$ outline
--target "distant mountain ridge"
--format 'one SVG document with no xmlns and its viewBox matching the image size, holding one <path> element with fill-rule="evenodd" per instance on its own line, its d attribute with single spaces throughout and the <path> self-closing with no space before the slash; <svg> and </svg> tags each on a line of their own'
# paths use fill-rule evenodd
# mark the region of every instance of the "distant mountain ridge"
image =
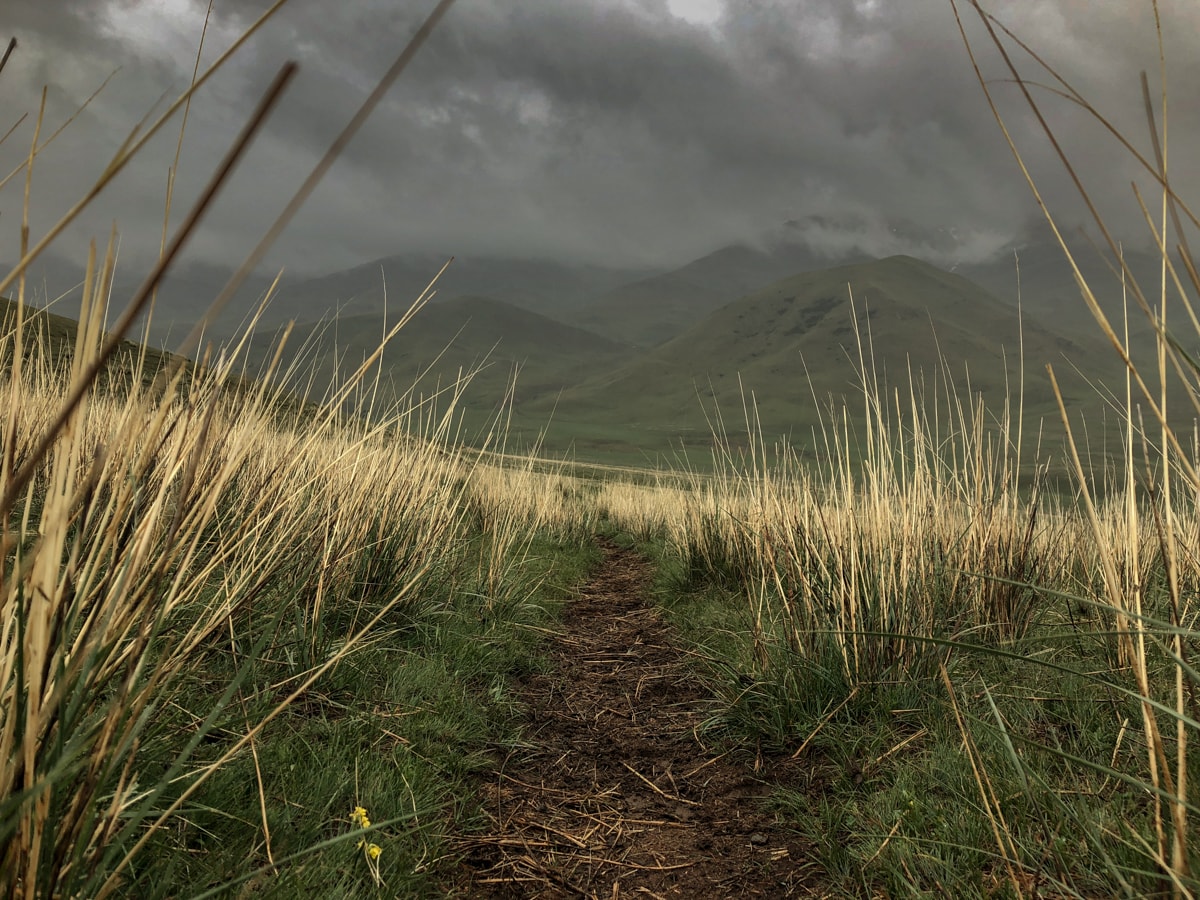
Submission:
<svg viewBox="0 0 1200 900">
<path fill-rule="evenodd" d="M 342 271 L 315 277 L 298 276 L 285 271 L 260 321 L 269 330 L 287 321 L 311 323 L 339 316 L 398 314 L 412 305 L 451 257 L 410 252 L 370 262 Z M 484 257 L 456 257 L 435 286 L 437 303 L 460 296 L 486 296 L 561 320 L 566 311 L 624 283 L 645 277 L 649 270 L 573 264 L 534 259 L 500 259 Z M 192 324 L 200 320 L 233 273 L 230 269 L 194 261 L 173 268 L 159 288 L 151 332 L 156 341 L 169 343 L 171 337 L 181 337 Z M 31 275 L 31 287 L 40 302 L 67 295 L 55 308 L 65 316 L 79 316 L 78 286 L 83 282 L 84 270 L 69 261 L 54 259 L 38 263 Z M 274 279 L 274 274 L 254 273 L 247 279 L 209 333 L 219 338 L 232 335 L 259 304 Z M 112 291 L 113 318 L 133 294 L 144 273 L 119 271 Z"/>
<path fill-rule="evenodd" d="M 859 248 L 868 237 L 878 242 L 881 223 L 850 217 L 811 216 L 784 225 L 758 244 L 729 244 L 679 267 L 663 271 L 575 264 L 535 259 L 460 256 L 454 261 L 436 286 L 438 302 L 458 296 L 488 296 L 633 346 L 653 347 L 679 335 L 723 305 L 792 275 L 870 260 Z M 450 257 L 427 253 L 401 253 L 338 272 L 311 278 L 286 272 L 262 320 L 270 328 L 287 321 L 312 322 L 335 315 L 382 314 L 385 304 L 390 311 L 408 307 Z M 1014 307 L 1017 299 L 1017 267 L 1013 252 L 1019 253 L 1024 312 L 1069 333 L 1096 328 L 1080 298 L 1070 269 L 1052 236 L 1043 227 L 986 262 L 968 261 L 944 264 Z M 152 337 L 167 344 L 203 315 L 232 272 L 220 266 L 195 262 L 175 266 L 159 290 Z M 902 222 L 891 224 L 897 243 L 927 248 L 939 257 L 971 259 L 972 244 L 949 228 L 914 232 Z M 82 269 L 59 259 L 40 260 L 29 274 L 33 301 L 56 298 L 82 282 Z M 247 280 L 209 334 L 229 336 L 260 301 L 275 275 L 256 272 Z M 1069 238 L 1083 269 L 1116 319 L 1120 318 L 1120 285 L 1089 245 L 1074 234 Z M 114 315 L 131 296 L 143 273 L 119 269 L 112 299 Z M 1158 263 L 1156 255 L 1131 251 L 1126 256 L 1144 284 L 1157 283 Z M 77 315 L 78 301 L 66 300 L 56 310 L 67 316 Z M 1134 332 L 1151 333 L 1139 314 L 1132 317 Z"/>
<path fill-rule="evenodd" d="M 968 280 L 910 257 L 896 257 L 793 275 L 721 307 L 678 336 L 566 392 L 557 403 L 562 416 L 616 421 L 630 414 L 610 401 L 612 397 L 638 397 L 638 420 L 689 430 L 704 427 L 701 401 L 716 402 L 731 415 L 741 416 L 744 391 L 753 393 L 765 425 L 775 433 L 812 426 L 829 397 L 844 397 L 861 408 L 862 392 L 857 340 L 867 356 L 868 378 L 878 378 L 888 400 L 896 388 L 907 399 L 909 374 L 945 400 L 945 377 L 966 397 L 981 393 L 990 407 L 1002 404 L 1007 390 L 1016 390 L 1019 334 L 1018 320 L 1012 308 Z M 1048 362 L 1061 369 L 1060 380 L 1075 398 L 1084 392 L 1063 357 L 1086 364 L 1097 358 L 1110 362 L 1098 337 L 1063 335 L 1030 317 L 1023 322 L 1027 403 L 1034 412 L 1049 412 L 1053 400 L 1043 366 Z M 1117 372 L 1115 364 L 1091 369 Z"/>
<path fill-rule="evenodd" d="M 754 248 L 746 245 L 733 245 L 722 248 L 675 270 L 623 285 L 601 295 L 571 314 L 571 321 L 596 332 L 634 345 L 650 347 L 675 337 L 713 311 L 745 294 L 779 279 L 797 273 L 866 259 L 859 254 L 834 261 L 819 255 L 803 244 L 782 243 L 769 249 Z"/>
<path fill-rule="evenodd" d="M 646 274 L 643 270 L 567 264 L 533 259 L 499 259 L 480 257 L 455 258 L 435 285 L 437 297 L 447 299 L 463 296 L 486 296 L 535 313 L 561 319 L 564 311 L 586 302 L 588 298 Z M 349 315 L 382 314 L 385 303 L 392 312 L 405 309 L 422 293 L 450 258 L 427 254 L 404 254 L 374 261 L 330 275 L 299 280 L 285 279 L 267 315 L 269 323 L 291 320 L 312 322 L 340 311 Z"/>
<path fill-rule="evenodd" d="M 946 403 L 947 380 L 970 402 L 980 396 L 990 409 L 999 409 L 1020 383 L 1018 319 L 1006 261 L 957 267 L 957 274 L 905 255 L 832 266 L 805 246 L 781 241 L 768 247 L 729 246 L 670 272 L 614 284 L 622 274 L 523 261 L 465 266 L 459 289 L 486 282 L 494 291 L 453 294 L 449 271 L 439 294 L 394 341 L 384 356 L 382 375 L 392 397 L 414 386 L 424 396 L 484 363 L 465 399 L 472 409 L 494 412 L 519 371 L 514 404 L 517 426 L 535 434 L 550 422 L 551 450 L 605 455 L 617 448 L 631 460 L 647 446 L 661 450 L 682 434 L 707 441 L 706 404 L 719 403 L 727 415 L 740 420 L 744 389 L 754 399 L 768 433 L 808 433 L 832 398 L 848 397 L 852 416 L 862 416 L 861 382 L 851 297 L 870 371 L 904 399 L 911 371 L 928 395 Z M 254 345 L 251 369 L 267 358 L 277 323 L 299 320 L 290 344 L 293 352 L 311 340 L 305 365 L 318 392 L 376 348 L 385 327 L 382 286 L 388 284 L 387 322 L 394 322 L 420 290 L 398 287 L 419 274 L 423 288 L 435 263 L 408 257 L 408 269 L 371 265 L 282 288 Z M 1120 376 L 1120 365 L 1069 283 L 1063 284 L 1061 258 L 1037 244 L 1021 249 L 1026 411 L 1054 423 L 1059 418 L 1044 366 L 1053 363 L 1072 414 L 1106 413 L 1088 382 Z M 197 290 L 220 279 L 220 271 L 184 267 L 163 290 L 159 314 L 182 302 L 172 285 L 190 285 Z M 541 298 L 553 317 L 496 296 L 506 293 Z M 340 316 L 323 324 L 303 319 L 340 306 Z M 968 273 L 999 288 L 1002 298 L 969 278 Z M 1113 303 L 1114 291 L 1106 279 L 1105 304 Z M 1135 266 L 1148 271 L 1149 258 L 1139 258 Z M 259 280 L 245 290 L 263 289 Z"/>
<path fill-rule="evenodd" d="M 399 395 L 414 387 L 416 393 L 430 394 L 475 371 L 468 393 L 473 404 L 492 409 L 504 400 L 516 376 L 515 406 L 520 407 L 534 398 L 550 396 L 628 358 L 629 350 L 615 342 L 494 298 L 465 296 L 427 304 L 388 344 L 381 360 L 391 396 Z M 345 376 L 378 347 L 386 330 L 382 315 L 366 314 L 340 317 L 334 322 L 298 325 L 289 338 L 287 359 L 305 347 L 303 377 L 313 376 L 312 385 L 319 396 L 336 375 Z M 252 352 L 254 366 L 269 358 L 275 337 L 266 331 L 254 340 Z M 392 325 L 404 311 L 397 309 L 391 317 Z"/>
</svg>

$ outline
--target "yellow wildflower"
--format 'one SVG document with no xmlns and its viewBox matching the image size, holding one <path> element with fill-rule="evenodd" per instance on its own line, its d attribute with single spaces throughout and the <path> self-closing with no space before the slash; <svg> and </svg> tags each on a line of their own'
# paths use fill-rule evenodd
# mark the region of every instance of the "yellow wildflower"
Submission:
<svg viewBox="0 0 1200 900">
<path fill-rule="evenodd" d="M 373 880 L 378 885 L 383 885 L 379 870 L 379 859 L 382 853 L 382 846 L 369 842 L 364 836 L 355 847 L 363 852 Z M 371 829 L 371 823 L 366 807 L 356 805 L 349 816 L 351 823 L 363 829 Z"/>
</svg>

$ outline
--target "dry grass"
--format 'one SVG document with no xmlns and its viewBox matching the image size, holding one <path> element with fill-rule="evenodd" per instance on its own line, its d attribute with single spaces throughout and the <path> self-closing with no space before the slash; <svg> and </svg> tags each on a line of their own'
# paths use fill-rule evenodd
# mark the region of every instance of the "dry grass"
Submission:
<svg viewBox="0 0 1200 900">
<path fill-rule="evenodd" d="M 557 513 L 552 490 L 472 462 L 449 440 L 459 386 L 449 391 L 436 418 L 425 408 L 355 419 L 343 411 L 374 392 L 366 376 L 378 352 L 321 404 L 304 407 L 271 386 L 270 374 L 256 385 L 235 377 L 247 337 L 201 365 L 170 358 L 155 372 L 145 357 L 119 360 L 122 334 L 151 301 L 158 281 L 191 234 L 295 70 L 286 66 L 175 236 L 110 334 L 101 328 L 113 274 L 116 235 L 102 257 L 92 252 L 75 346 L 61 353 L 44 319 L 25 303 L 25 270 L 211 76 L 283 4 L 276 4 L 167 111 L 123 147 L 87 195 L 40 239 L 32 239 L 28 223 L 29 191 L 38 153 L 45 148 L 38 116 L 28 159 L 20 264 L 0 280 L 0 291 L 16 288 L 15 314 L 0 333 L 5 409 L 0 434 L 0 878 L 6 896 L 109 896 L 120 891 L 137 856 L 221 767 L 249 751 L 257 764 L 256 737 L 326 673 L 356 652 L 382 622 L 396 623 L 435 594 L 423 589 L 482 533 L 487 541 L 490 597 L 502 597 L 536 529 Z M 289 219 L 449 5 L 443 0 L 244 266 L 246 271 Z M 274 673 L 254 695 L 274 697 L 216 757 L 197 750 L 246 701 L 251 673 Z M 215 654 L 232 661 L 229 679 L 198 695 L 193 680 Z M 194 722 L 183 738 L 162 731 L 182 708 Z M 259 771 L 260 812 L 269 855 L 268 814 Z"/>
<path fill-rule="evenodd" d="M 379 623 L 422 601 L 420 587 L 430 571 L 468 537 L 483 532 L 489 541 L 489 581 L 498 597 L 531 534 L 553 514 L 555 491 L 539 492 L 511 472 L 476 469 L 436 431 L 418 440 L 393 438 L 405 422 L 342 421 L 332 410 L 304 410 L 281 422 L 279 397 L 269 390 L 229 390 L 231 358 L 224 364 L 177 375 L 169 384 L 119 393 L 91 389 L 58 425 L 70 381 L 47 366 L 24 366 L 3 384 L 9 414 L 4 433 L 6 482 L 20 469 L 30 472 L 23 489 L 4 498 L 0 646 L 0 772 L 2 869 L 9 894 L 108 893 L 119 884 L 119 873 L 139 847 L 220 764 L 246 749 L 263 726 L 347 654 Z M 222 645 L 249 661 L 277 660 L 279 702 L 219 759 L 195 767 L 192 740 L 167 771 L 143 769 L 139 748 L 198 660 Z M 77 378 L 95 354 L 101 332 L 82 330 L 70 378 Z M 350 625 L 338 633 L 327 633 L 331 607 Z M 38 457 L 33 451 L 49 428 L 55 437 Z M 228 690 L 214 702 L 210 716 L 232 700 Z M 505 491 L 516 491 L 526 505 L 505 504 Z M 15 329 L 0 338 L 14 343 Z"/>
<path fill-rule="evenodd" d="M 845 410 L 831 409 L 814 441 L 815 466 L 789 447 L 754 444 L 744 457 L 718 452 L 714 474 L 588 482 L 538 462 L 503 460 L 502 422 L 493 437 L 497 457 L 464 451 L 453 442 L 454 388 L 436 416 L 426 408 L 371 412 L 371 358 L 333 395 L 308 408 L 287 401 L 275 387 L 236 381 L 238 348 L 201 366 L 169 360 L 150 378 L 144 356 L 117 389 L 99 384 L 121 344 L 100 328 L 114 257 L 92 255 L 78 340 L 68 357 L 58 352 L 24 302 L 23 271 L 167 118 L 126 147 L 81 204 L 36 242 L 23 230 L 21 263 L 0 285 L 18 289 L 17 317 L 0 332 L 0 358 L 7 359 L 0 457 L 0 880 L 9 896 L 110 896 L 121 891 L 135 859 L 221 767 L 255 750 L 264 728 L 377 632 L 419 611 L 448 560 L 474 544 L 484 613 L 509 591 L 538 531 L 577 536 L 610 526 L 665 545 L 680 562 L 686 587 L 718 583 L 737 593 L 749 623 L 753 690 L 819 670 L 837 675 L 848 693 L 822 711 L 801 749 L 851 701 L 883 683 L 945 683 L 1004 878 L 1018 895 L 1037 891 L 1028 874 L 1039 851 L 1023 847 L 1001 799 L 951 660 L 971 654 L 1066 672 L 1044 630 L 1062 626 L 1095 641 L 1098 669 L 1069 672 L 1136 706 L 1136 742 L 1124 723 L 1100 763 L 1049 746 L 1062 766 L 1083 765 L 1138 794 L 1140 820 L 1098 826 L 1097 837 L 1140 853 L 1141 871 L 1113 864 L 1105 885 L 1133 897 L 1148 884 L 1181 897 L 1196 895 L 1193 793 L 1197 676 L 1192 660 L 1200 579 L 1200 455 L 1194 433 L 1180 431 L 1167 414 L 1166 384 L 1183 382 L 1184 396 L 1170 401 L 1200 414 L 1200 368 L 1183 350 L 1176 321 L 1200 334 L 1193 304 L 1200 282 L 1185 232 L 1200 224 L 1170 186 L 1165 145 L 1146 86 L 1155 160 L 1139 159 L 1163 197 L 1157 217 L 1141 204 L 1164 263 L 1160 286 L 1120 285 L 1160 334 L 1156 360 L 1131 360 L 1121 328 L 1105 319 L 1094 296 L 1105 288 L 1080 281 L 1081 294 L 1127 366 L 1122 461 L 1111 472 L 1088 471 L 1064 411 L 1067 446 L 1029 450 L 1019 393 L 993 418 L 969 396 L 879 384 L 872 375 L 869 335 L 860 339 L 865 433 L 852 433 Z M 134 320 L 288 78 L 286 69 L 123 318 Z M 205 738 L 246 705 L 251 681 L 272 673 L 253 695 L 271 697 L 215 755 L 199 753 Z M 1023 792 L 1039 785 L 986 684 L 970 697 L 990 707 Z M 214 653 L 234 661 L 228 677 L 198 703 L 190 676 Z M 1006 51 L 1016 40 L 981 11 L 993 42 L 1052 140 L 1054 134 Z M 164 755 L 163 724 L 178 706 L 190 710 L 193 731 Z M 906 840 L 895 825 L 869 861 Z M 1065 467 L 1073 481 L 1065 488 L 1047 480 L 1052 466 Z M 39 119 L 24 174 L 31 175 L 41 144 Z M 261 772 L 258 793 L 268 855 L 270 840 Z M 1060 88 L 1103 122 L 1107 121 L 1060 79 Z M 744 413 L 748 432 L 759 433 L 752 401 Z M 1056 791 L 1036 796 L 1047 807 L 1061 801 Z"/>
<path fill-rule="evenodd" d="M 1146 817 L 1104 835 L 1145 857 L 1143 873 L 1112 868 L 1110 884 L 1132 896 L 1145 872 L 1157 872 L 1156 888 L 1184 897 L 1196 894 L 1192 787 L 1198 681 L 1193 663 L 1200 570 L 1200 462 L 1194 430 L 1177 424 L 1200 412 L 1200 365 L 1184 351 L 1200 333 L 1194 302 L 1200 283 L 1186 234 L 1200 223 L 1171 186 L 1166 163 L 1165 90 L 1155 111 L 1147 81 L 1144 93 L 1155 158 L 1137 157 L 1162 195 L 1157 213 L 1137 196 L 1163 261 L 1160 285 L 1137 285 L 1128 271 L 1112 286 L 1079 282 L 1081 294 L 1127 367 L 1121 440 L 1125 457 L 1103 472 L 1086 465 L 1083 440 L 1063 409 L 1066 444 L 1021 457 L 1030 424 L 1023 421 L 1019 394 L 992 418 L 972 398 L 946 391 L 939 407 L 913 389 L 882 386 L 874 379 L 868 335 L 860 337 L 865 433 L 851 433 L 844 410 L 832 409 L 814 443 L 815 466 L 786 447 L 755 446 L 741 458 L 719 453 L 714 480 L 695 479 L 689 490 L 667 485 L 605 485 L 597 500 L 616 526 L 642 537 L 663 536 L 694 584 L 716 581 L 732 586 L 748 606 L 757 663 L 764 678 L 785 678 L 779 665 L 836 665 L 852 689 L 897 678 L 931 681 L 941 661 L 965 649 L 1055 660 L 1053 645 L 1033 652 L 1026 638 L 1039 626 L 1067 622 L 1095 637 L 1103 649 L 1101 672 L 1088 675 L 1134 703 L 1140 714 L 1142 757 L 1122 752 L 1123 724 L 1110 759 L 1091 768 L 1146 793 Z M 1055 134 L 1007 50 L 1017 45 L 1055 78 L 1062 91 L 1106 126 L 1136 155 L 1132 145 L 1046 63 L 977 6 L 995 48 L 1051 141 Z M 988 772 L 972 752 L 980 794 L 1010 886 L 1020 895 L 1031 890 L 1024 859 L 996 801 Z M 1145 315 L 1159 335 L 1157 359 L 1131 360 L 1122 325 L 1105 319 L 1096 294 L 1123 290 L 1133 315 Z M 1093 222 L 1117 259 L 1120 249 L 1098 214 Z M 1061 160 L 1091 209 L 1090 197 L 1065 155 Z M 1066 485 L 1049 482 L 1051 467 L 1069 474 Z M 753 403 L 747 403 L 746 429 L 757 432 Z M 789 651 L 782 657 L 768 649 L 780 643 Z"/>
</svg>

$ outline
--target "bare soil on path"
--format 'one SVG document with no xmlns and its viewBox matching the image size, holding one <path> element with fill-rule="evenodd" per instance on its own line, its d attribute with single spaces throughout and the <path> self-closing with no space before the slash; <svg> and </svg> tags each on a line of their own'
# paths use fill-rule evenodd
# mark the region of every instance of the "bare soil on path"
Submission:
<svg viewBox="0 0 1200 900">
<path fill-rule="evenodd" d="M 482 805 L 492 823 L 490 833 L 464 838 L 455 895 L 486 898 L 811 897 L 819 893 L 808 849 L 797 834 L 780 823 L 762 804 L 779 772 L 754 773 L 750 754 L 719 754 L 704 745 L 699 730 L 715 709 L 711 695 L 691 672 L 692 664 L 648 598 L 650 565 L 636 553 L 604 541 L 604 562 L 565 613 L 562 633 L 550 641 L 550 671 L 525 678 L 518 687 L 527 715 L 525 744 L 514 749 L 483 788 Z"/>
</svg>

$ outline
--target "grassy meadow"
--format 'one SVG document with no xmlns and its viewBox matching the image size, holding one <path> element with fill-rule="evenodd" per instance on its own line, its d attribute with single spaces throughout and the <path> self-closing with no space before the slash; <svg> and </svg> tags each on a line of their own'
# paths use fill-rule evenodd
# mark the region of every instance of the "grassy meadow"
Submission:
<svg viewBox="0 0 1200 900">
<path fill-rule="evenodd" d="M 443 832 L 470 819 L 470 807 L 456 796 L 496 742 L 512 739 L 505 678 L 530 664 L 539 630 L 590 562 L 586 522 L 562 514 L 563 494 L 540 489 L 553 475 L 482 466 L 432 430 L 420 440 L 401 437 L 401 420 L 364 425 L 329 408 L 297 408 L 264 388 L 252 393 L 226 367 L 189 368 L 147 387 L 137 378 L 122 391 L 95 385 L 64 418 L 63 398 L 78 381 L 97 334 L 80 328 L 69 370 L 47 357 L 10 365 L 7 379 L 4 638 L 3 840 L 6 894 L 20 896 L 180 895 L 227 882 L 232 874 L 269 878 L 281 895 L 338 895 L 378 877 L 402 892 L 437 867 Z M 360 805 L 369 810 L 388 852 L 373 860 L 357 853 L 348 812 Z M 33 343 L 53 323 L 37 314 L 4 332 L 8 360 L 17 341 Z"/>
<path fill-rule="evenodd" d="M 621 395 L 647 375 L 645 358 L 610 386 L 609 413 L 588 426 L 619 444 L 618 465 L 572 466 L 554 459 L 569 447 L 513 437 L 514 396 L 468 408 L 475 349 L 433 393 L 383 386 L 381 358 L 404 354 L 403 335 L 424 297 L 326 390 L 298 397 L 325 357 L 244 332 L 221 350 L 184 348 L 191 357 L 151 352 L 101 328 L 114 274 L 115 244 L 92 250 L 78 323 L 37 310 L 22 274 L 68 222 L 34 242 L 24 228 L 19 266 L 1 277 L 0 422 L 0 892 L 13 897 L 439 896 L 454 892 L 455 840 L 482 826 L 476 786 L 525 735 L 513 679 L 546 664 L 538 647 L 598 561 L 597 534 L 637 546 L 657 567 L 655 596 L 715 697 L 703 737 L 748 764 L 791 773 L 766 801 L 816 848 L 813 866 L 828 896 L 1191 897 L 1199 892 L 1196 622 L 1200 574 L 1200 447 L 1190 422 L 1200 411 L 1200 366 L 1183 350 L 1199 281 L 1191 254 L 1161 238 L 1171 220 L 1199 225 L 1159 167 L 1146 163 L 1164 198 L 1148 221 L 1162 250 L 1163 281 L 1124 287 L 1155 341 L 1122 370 L 1123 328 L 1096 298 L 1122 285 L 1079 283 L 1099 335 L 1122 373 L 1101 451 L 1070 415 L 1071 396 L 1029 356 L 1029 407 L 1018 371 L 994 409 L 948 379 L 934 392 L 917 375 L 878 380 L 870 340 L 859 338 L 858 394 L 814 409 L 803 448 L 762 437 L 771 401 L 724 385 L 699 464 L 642 469 L 637 429 L 618 425 Z M 732 307 L 725 332 L 678 337 L 656 351 L 664 360 L 696 340 L 743 339 Z M 890 259 L 875 267 L 881 304 L 888 279 L 914 262 Z M 169 252 L 130 305 L 132 322 L 170 260 Z M 179 227 L 182 241 L 204 212 L 201 205 Z M 23 168 L 32 181 L 38 137 Z M 1052 437 L 1037 423 L 1057 415 Z M 664 417 L 684 399 L 662 399 Z"/>
</svg>

